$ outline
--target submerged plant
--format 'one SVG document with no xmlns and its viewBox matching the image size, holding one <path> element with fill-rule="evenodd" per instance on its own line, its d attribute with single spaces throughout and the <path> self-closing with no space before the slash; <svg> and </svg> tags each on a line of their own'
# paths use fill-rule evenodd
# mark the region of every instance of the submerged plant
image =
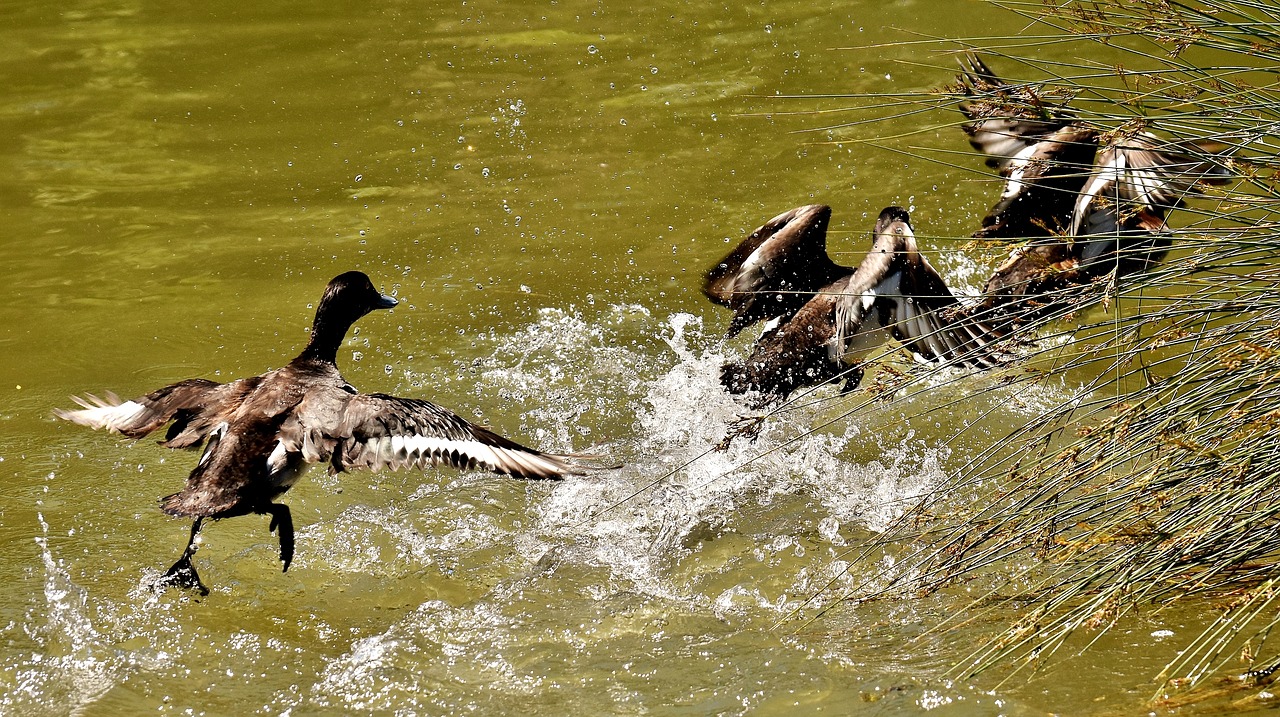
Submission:
<svg viewBox="0 0 1280 717">
<path fill-rule="evenodd" d="M 1046 78 L 1001 97 L 1029 117 L 1044 115 L 1046 98 L 1070 100 L 1076 117 L 1103 133 L 1149 132 L 1182 148 L 1208 138 L 1235 145 L 1234 182 L 1174 213 L 1170 256 L 1143 271 L 1103 273 L 1028 320 L 1018 334 L 1070 336 L 1068 343 L 1044 341 L 1005 382 L 1029 382 L 1064 373 L 1090 377 L 1080 391 L 973 460 L 856 554 L 870 577 L 840 596 L 854 601 L 935 589 L 997 571 L 1002 579 L 963 616 L 975 620 L 1013 590 L 1009 572 L 1019 573 L 1018 596 L 1030 598 L 1027 616 L 956 669 L 970 675 L 997 665 L 1039 666 L 1069 645 L 1087 644 L 1138 610 L 1162 609 L 1192 599 L 1218 614 L 1159 676 L 1169 692 L 1233 670 L 1249 686 L 1280 676 L 1280 644 L 1267 640 L 1280 618 L 1280 186 L 1276 155 L 1280 130 L 1280 7 L 1252 0 L 1109 0 L 1098 2 L 998 3 L 1060 33 L 1060 39 L 1096 43 L 1097 63 L 1032 60 L 1025 37 L 984 42 L 983 53 Z M 951 91 L 907 100 L 916 105 L 954 108 L 964 97 L 955 86 Z M 892 567 L 870 566 L 888 548 L 898 556 Z M 909 381 L 894 380 L 887 390 L 900 391 Z"/>
</svg>

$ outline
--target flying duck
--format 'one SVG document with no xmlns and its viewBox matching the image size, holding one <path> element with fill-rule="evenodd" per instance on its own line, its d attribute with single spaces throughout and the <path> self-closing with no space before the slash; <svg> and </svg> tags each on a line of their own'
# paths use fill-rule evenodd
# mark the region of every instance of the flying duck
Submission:
<svg viewBox="0 0 1280 717">
<path fill-rule="evenodd" d="M 1001 195 L 973 236 L 980 239 L 1025 239 L 1028 243 L 1015 249 L 987 282 L 981 307 L 991 312 L 1008 303 L 1031 307 L 1050 304 L 1054 294 L 1092 281 L 1115 270 L 1119 276 L 1142 271 L 1163 259 L 1172 241 L 1165 219 L 1168 211 L 1183 206 L 1185 197 L 1197 195 L 1197 185 L 1220 185 L 1229 181 L 1231 145 L 1215 141 L 1164 142 L 1146 131 L 1105 132 L 1078 119 L 1070 110 L 1032 85 L 1010 85 L 997 76 L 977 55 L 965 57 L 957 91 L 965 96 L 959 107 L 968 121 L 962 127 L 972 145 L 1005 181 Z"/>
<path fill-rule="evenodd" d="M 856 269 L 835 264 L 826 253 L 825 238 L 832 209 L 822 205 L 808 205 L 780 214 L 756 230 L 705 275 L 704 293 L 708 298 L 735 311 L 727 333 L 732 336 L 756 321 L 769 320 L 747 360 L 723 365 L 721 382 L 732 393 L 760 392 L 762 405 L 785 398 L 800 387 L 843 380 L 846 391 L 857 387 L 863 374 L 862 360 L 892 335 L 917 359 L 988 368 L 999 361 L 988 349 L 988 330 L 973 320 L 953 320 L 950 310 L 959 302 L 917 247 L 907 211 L 897 206 L 883 209 L 874 225 L 872 250 Z"/>
<path fill-rule="evenodd" d="M 549 454 L 521 445 L 425 400 L 359 392 L 340 375 L 335 358 L 351 325 L 370 311 L 395 307 L 397 300 L 379 292 L 365 274 L 354 270 L 340 275 L 328 283 L 317 309 L 308 344 L 299 355 L 282 368 L 223 384 L 198 378 L 184 380 L 123 403 L 116 396 L 73 398 L 83 409 L 54 411 L 57 417 L 97 429 L 105 428 L 136 440 L 171 422 L 162 444 L 170 448 L 205 448 L 183 491 L 161 498 L 161 509 L 169 515 L 194 518 L 189 541 L 181 557 L 157 583 L 195 589 L 208 594 L 191 561 L 203 520 L 254 514 L 271 515 L 269 531 L 279 531 L 280 557 L 286 572 L 294 555 L 294 530 L 289 506 L 274 501 L 288 490 L 312 463 L 325 463 L 333 474 L 354 469 L 417 468 L 443 464 L 462 469 L 478 468 L 523 479 L 554 479 L 581 472 L 567 456 Z"/>
</svg>

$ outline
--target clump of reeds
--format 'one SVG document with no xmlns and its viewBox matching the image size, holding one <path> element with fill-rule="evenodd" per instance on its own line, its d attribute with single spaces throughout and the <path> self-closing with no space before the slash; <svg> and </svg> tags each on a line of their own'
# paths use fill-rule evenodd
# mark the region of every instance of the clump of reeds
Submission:
<svg viewBox="0 0 1280 717">
<path fill-rule="evenodd" d="M 1229 674 L 1255 685 L 1280 676 L 1280 644 L 1267 640 L 1280 618 L 1280 185 L 1276 155 L 1280 142 L 1280 6 L 1253 0 L 1104 0 L 1097 2 L 999 3 L 1069 37 L 1100 44 L 1098 64 L 1047 62 L 1027 57 L 1028 45 L 1016 38 L 982 51 L 1041 84 L 1040 97 L 1070 98 L 1078 116 L 1106 132 L 1140 128 L 1177 143 L 1212 138 L 1235 144 L 1235 183 L 1176 212 L 1172 252 L 1164 262 L 1138 274 L 1104 276 L 1023 327 L 1021 335 L 1069 332 L 1072 341 L 1035 352 L 1007 381 L 1031 381 L 1065 372 L 1092 377 L 1083 390 L 976 458 L 862 551 L 872 578 L 840 597 L 864 601 L 903 591 L 928 591 L 992 571 L 1021 571 L 1020 594 L 1030 597 L 1026 618 L 974 654 L 960 669 L 969 675 L 997 665 L 1036 666 L 1067 645 L 1084 645 L 1137 610 L 1158 609 L 1193 598 L 1217 613 L 1160 676 L 1166 690 L 1198 684 L 1210 676 Z M 889 545 L 899 557 L 892 568 L 868 567 Z M 962 619 L 970 619 L 996 603 L 979 599 Z M 958 97 L 944 93 L 927 101 L 953 108 Z M 1012 581 L 1005 579 L 988 597 L 1004 596 Z M 995 496 L 972 500 L 999 485 Z"/>
</svg>

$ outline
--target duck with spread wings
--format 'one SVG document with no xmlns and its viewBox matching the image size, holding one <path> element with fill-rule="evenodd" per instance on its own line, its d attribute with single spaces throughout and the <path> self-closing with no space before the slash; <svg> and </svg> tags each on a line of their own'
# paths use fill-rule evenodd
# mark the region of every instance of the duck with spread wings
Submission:
<svg viewBox="0 0 1280 717">
<path fill-rule="evenodd" d="M 163 445 L 171 448 L 204 449 L 183 490 L 161 499 L 161 508 L 170 515 L 194 519 L 185 551 L 158 584 L 193 588 L 208 594 L 191 561 L 203 521 L 252 514 L 271 515 L 269 530 L 279 532 L 280 558 L 286 571 L 293 558 L 295 546 L 293 522 L 288 505 L 276 502 L 313 463 L 327 464 L 330 470 L 423 468 L 434 465 L 482 469 L 522 479 L 555 479 L 582 471 L 571 458 L 525 447 L 425 400 L 359 392 L 340 375 L 335 358 L 351 325 L 370 311 L 394 307 L 398 301 L 377 291 L 366 274 L 352 271 L 332 279 L 319 302 L 307 347 L 283 368 L 224 384 L 200 378 L 184 380 L 123 403 L 117 397 L 76 399 L 82 409 L 56 411 L 58 417 L 94 428 L 111 430 L 136 440 L 170 423 Z"/>
<path fill-rule="evenodd" d="M 1210 139 L 1168 143 L 1145 131 L 1105 132 L 1079 119 L 1060 99 L 1048 96 L 1035 85 L 1006 83 L 977 56 L 966 55 L 956 92 L 965 96 L 959 107 L 968 120 L 962 127 L 971 144 L 1004 179 L 1001 195 L 973 236 L 980 239 L 1025 240 L 987 280 L 982 301 L 974 309 L 998 326 L 1016 322 L 1073 295 L 1071 289 L 1092 282 L 1113 272 L 1121 276 L 1143 271 L 1164 258 L 1173 237 L 1165 222 L 1168 211 L 1183 206 L 1185 198 L 1200 195 L 1200 185 L 1222 185 L 1230 180 L 1233 144 Z"/>
<path fill-rule="evenodd" d="M 906 209 L 891 206 L 881 211 L 874 228 L 872 249 L 856 269 L 835 264 L 826 253 L 826 233 L 832 210 L 824 205 L 809 205 L 778 215 L 753 233 L 707 273 L 703 292 L 713 301 L 734 310 L 728 333 L 731 337 L 755 321 L 769 321 L 747 359 L 722 366 L 722 383 L 732 393 L 759 392 L 761 404 L 784 399 L 798 388 L 843 380 L 846 391 L 856 387 L 862 378 L 864 360 L 891 336 L 919 360 L 982 367 L 999 363 L 990 348 L 988 330 L 978 322 L 950 318 L 958 301 L 918 248 Z"/>
</svg>

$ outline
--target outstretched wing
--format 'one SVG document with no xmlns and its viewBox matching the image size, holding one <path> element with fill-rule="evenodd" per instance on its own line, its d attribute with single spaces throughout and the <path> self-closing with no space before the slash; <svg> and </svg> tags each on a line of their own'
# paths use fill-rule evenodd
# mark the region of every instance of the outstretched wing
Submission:
<svg viewBox="0 0 1280 717">
<path fill-rule="evenodd" d="M 358 394 L 347 400 L 337 424 L 322 431 L 333 444 L 332 455 L 324 456 L 337 470 L 422 468 L 442 464 L 462 469 L 480 468 L 501 474 L 530 479 L 557 479 L 569 474 L 580 474 L 583 470 L 572 463 L 570 457 L 546 453 L 521 445 L 425 400 L 398 397 L 382 394 Z M 313 446 L 321 444 L 325 438 L 308 438 Z"/>
<path fill-rule="evenodd" d="M 876 328 L 884 328 L 919 360 L 951 363 L 987 368 L 1000 363 L 991 345 L 997 337 L 982 323 L 951 310 L 959 303 L 939 274 L 919 251 L 913 235 L 884 233 L 877 236 L 875 244 L 845 288 L 847 294 L 836 304 L 836 337 L 832 348 L 842 354 L 858 351 L 860 339 Z"/>
<path fill-rule="evenodd" d="M 1033 85 L 1010 85 L 992 72 L 976 54 L 970 54 L 961 59 L 962 73 L 959 77 L 959 89 L 966 97 L 958 106 L 969 121 L 962 126 L 972 146 L 984 155 L 988 166 L 1004 170 L 1011 161 L 1022 156 L 1045 137 L 1070 123 L 1073 118 L 1059 106 L 1051 106 Z"/>
<path fill-rule="evenodd" d="M 97 429 L 107 429 L 135 439 L 143 437 L 171 420 L 175 422 L 166 435 L 166 445 L 177 448 L 186 448 L 198 445 L 213 427 L 213 422 L 204 420 L 202 416 L 215 415 L 224 403 L 237 397 L 248 389 L 248 379 L 222 384 L 204 379 L 188 379 L 162 388 L 133 400 L 122 401 L 114 393 L 107 393 L 105 398 L 89 395 L 84 398 L 72 397 L 83 408 L 78 410 L 55 410 L 54 414 L 59 418 Z"/>
<path fill-rule="evenodd" d="M 833 263 L 827 255 L 825 241 L 831 210 L 825 205 L 806 205 L 776 216 L 757 229 L 706 274 L 703 291 L 708 298 L 733 310 L 734 314 L 729 330 L 730 337 L 756 321 L 779 317 L 790 318 L 820 289 L 849 270 Z"/>
<path fill-rule="evenodd" d="M 1232 175 L 1230 155 L 1237 149 L 1234 145 L 1212 140 L 1201 140 L 1179 143 L 1163 143 L 1151 134 L 1142 133 L 1124 137 L 1099 152 L 1095 167 L 1076 198 L 1070 232 L 1072 236 L 1112 233 L 1126 229 L 1124 218 L 1142 210 L 1151 210 L 1162 218 L 1166 210 L 1181 206 L 1185 198 L 1199 195 L 1198 185 L 1220 185 L 1229 181 Z"/>
<path fill-rule="evenodd" d="M 939 274 L 916 249 L 912 240 L 909 251 L 902 257 L 902 268 L 898 273 L 898 295 L 892 299 L 886 296 L 881 300 L 889 304 L 889 325 L 894 337 L 919 358 L 981 368 L 991 368 L 1001 363 L 993 344 L 998 338 L 989 325 L 970 317 L 962 316 L 955 310 L 959 303 Z"/>
</svg>

